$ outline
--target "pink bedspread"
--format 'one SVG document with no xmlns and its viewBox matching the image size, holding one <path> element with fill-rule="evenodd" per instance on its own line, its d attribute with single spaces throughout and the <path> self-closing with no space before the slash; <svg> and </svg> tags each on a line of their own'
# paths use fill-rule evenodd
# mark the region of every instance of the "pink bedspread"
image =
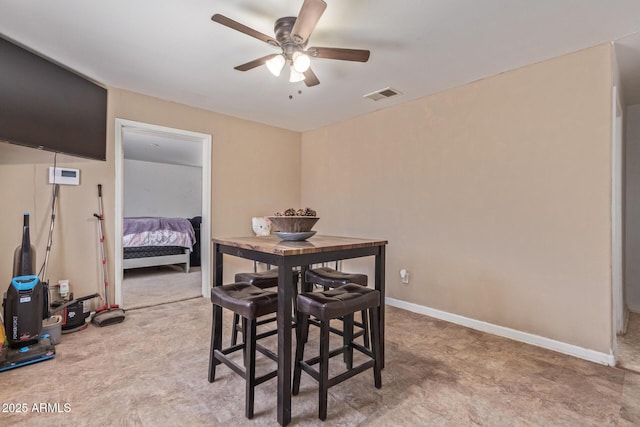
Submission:
<svg viewBox="0 0 640 427">
<path fill-rule="evenodd" d="M 146 217 L 125 217 L 123 223 L 123 247 L 130 247 L 153 246 L 180 246 L 192 249 L 196 241 L 194 231 L 190 221 L 184 218 Z"/>
</svg>

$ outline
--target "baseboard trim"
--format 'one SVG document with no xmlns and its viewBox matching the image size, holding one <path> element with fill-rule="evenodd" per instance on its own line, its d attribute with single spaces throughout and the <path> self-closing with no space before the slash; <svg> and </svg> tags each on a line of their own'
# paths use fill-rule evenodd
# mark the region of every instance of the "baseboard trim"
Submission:
<svg viewBox="0 0 640 427">
<path fill-rule="evenodd" d="M 640 313 L 640 306 L 633 305 L 629 305 L 628 303 L 627 307 L 628 311 L 635 313 Z"/>
<path fill-rule="evenodd" d="M 565 354 L 605 365 L 614 366 L 616 362 L 613 354 L 608 354 L 588 349 L 536 335 L 513 329 L 466 317 L 420 305 L 388 297 L 384 301 L 389 305 L 442 320 L 499 336 L 559 352 Z"/>
</svg>

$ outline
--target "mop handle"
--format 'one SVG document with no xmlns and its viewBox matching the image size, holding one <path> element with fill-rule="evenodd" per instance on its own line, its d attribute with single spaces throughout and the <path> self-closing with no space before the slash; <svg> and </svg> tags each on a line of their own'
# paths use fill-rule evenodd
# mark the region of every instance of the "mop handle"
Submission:
<svg viewBox="0 0 640 427">
<path fill-rule="evenodd" d="M 45 254 L 45 259 L 43 265 L 41 269 L 42 274 L 41 281 L 48 282 L 47 277 L 47 271 L 49 258 L 52 245 L 54 226 L 56 214 L 56 201 L 58 196 L 59 190 L 59 184 L 55 184 L 54 187 L 52 204 L 51 209 L 51 213 L 50 226 L 47 244 Z"/>
<path fill-rule="evenodd" d="M 106 306 L 108 308 L 110 307 L 108 293 L 108 275 L 106 261 L 106 253 L 104 246 L 104 242 L 103 217 L 102 187 L 101 184 L 98 184 L 99 210 L 99 214 L 93 214 L 98 218 L 99 222 L 99 237 L 102 260 L 104 288 L 104 294 Z"/>
</svg>

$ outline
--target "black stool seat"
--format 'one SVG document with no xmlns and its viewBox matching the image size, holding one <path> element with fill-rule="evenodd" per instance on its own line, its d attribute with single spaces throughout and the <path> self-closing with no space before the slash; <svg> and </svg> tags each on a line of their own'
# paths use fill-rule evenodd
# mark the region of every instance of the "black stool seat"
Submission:
<svg viewBox="0 0 640 427">
<path fill-rule="evenodd" d="M 360 285 L 352 284 L 347 284 L 343 286 L 322 292 L 312 292 L 300 294 L 297 299 L 297 309 L 305 314 L 311 315 L 322 321 L 334 319 L 373 307 L 379 306 L 380 302 L 380 296 L 378 291 Z"/>
<path fill-rule="evenodd" d="M 267 291 L 248 283 L 240 282 L 226 285 L 213 287 L 211 291 L 211 302 L 222 307 L 230 310 L 247 319 L 254 319 L 260 316 L 276 312 L 277 310 L 277 292 Z"/>
<path fill-rule="evenodd" d="M 301 374 L 303 370 L 319 383 L 319 404 L 318 415 L 321 420 L 325 420 L 327 415 L 327 405 L 328 389 L 372 367 L 374 375 L 374 384 L 376 388 L 381 388 L 381 350 L 380 331 L 378 321 L 378 310 L 380 303 L 380 292 L 360 285 L 349 283 L 340 287 L 321 292 L 314 292 L 302 293 L 297 296 L 297 323 L 296 338 L 297 342 L 292 389 L 292 394 L 296 396 L 299 392 Z M 354 312 L 368 310 L 370 322 L 371 340 L 371 350 L 357 344 L 349 337 L 342 347 L 330 351 L 329 331 L 331 319 L 352 317 Z M 368 356 L 368 360 L 353 368 L 349 362 L 346 371 L 329 379 L 329 359 L 340 354 L 345 354 L 354 350 Z M 315 316 L 319 322 L 320 330 L 320 347 L 319 356 L 304 360 L 305 332 L 309 324 L 309 316 Z M 313 368 L 314 364 L 319 364 L 318 369 Z"/>
<path fill-rule="evenodd" d="M 278 268 L 274 268 L 260 272 L 249 272 L 237 273 L 235 276 L 235 282 L 246 282 L 263 289 L 274 287 L 278 286 Z M 299 276 L 299 271 L 293 271 L 293 282 L 297 284 Z"/>
<path fill-rule="evenodd" d="M 227 285 L 212 287 L 211 292 L 211 300 L 213 307 L 213 313 L 209 367 L 208 381 L 213 382 L 215 378 L 217 364 L 223 363 L 235 372 L 245 379 L 245 417 L 251 419 L 254 413 L 254 390 L 257 385 L 277 376 L 277 368 L 256 378 L 256 350 L 260 352 L 277 363 L 277 355 L 273 352 L 257 343 L 259 339 L 278 333 L 274 330 L 266 333 L 257 334 L 257 317 L 277 312 L 277 292 L 265 290 L 244 281 Z M 242 316 L 243 342 L 226 348 L 222 348 L 222 308 L 233 311 L 235 315 Z M 244 353 L 244 365 L 243 367 L 227 356 L 240 350 Z"/>
<path fill-rule="evenodd" d="M 305 276 L 305 280 L 310 283 L 318 284 L 326 288 L 333 288 L 343 286 L 349 283 L 354 283 L 363 286 L 367 286 L 368 282 L 368 277 L 364 274 L 342 272 L 328 267 L 320 267 L 308 270 L 307 269 Z"/>
</svg>

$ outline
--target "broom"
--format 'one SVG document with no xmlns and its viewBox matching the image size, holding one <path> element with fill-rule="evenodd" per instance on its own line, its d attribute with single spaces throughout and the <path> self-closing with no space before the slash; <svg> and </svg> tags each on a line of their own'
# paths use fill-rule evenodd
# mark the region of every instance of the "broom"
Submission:
<svg viewBox="0 0 640 427">
<path fill-rule="evenodd" d="M 93 323 L 99 326 L 105 326 L 122 322 L 125 318 L 125 312 L 116 304 L 109 304 L 109 300 L 108 277 L 106 255 L 104 240 L 104 227 L 103 223 L 104 219 L 103 211 L 102 192 L 101 184 L 98 184 L 99 214 L 93 214 L 99 220 L 99 239 L 101 252 L 102 272 L 104 287 L 104 295 L 105 305 L 97 309 L 92 318 L 92 323 Z"/>
</svg>

